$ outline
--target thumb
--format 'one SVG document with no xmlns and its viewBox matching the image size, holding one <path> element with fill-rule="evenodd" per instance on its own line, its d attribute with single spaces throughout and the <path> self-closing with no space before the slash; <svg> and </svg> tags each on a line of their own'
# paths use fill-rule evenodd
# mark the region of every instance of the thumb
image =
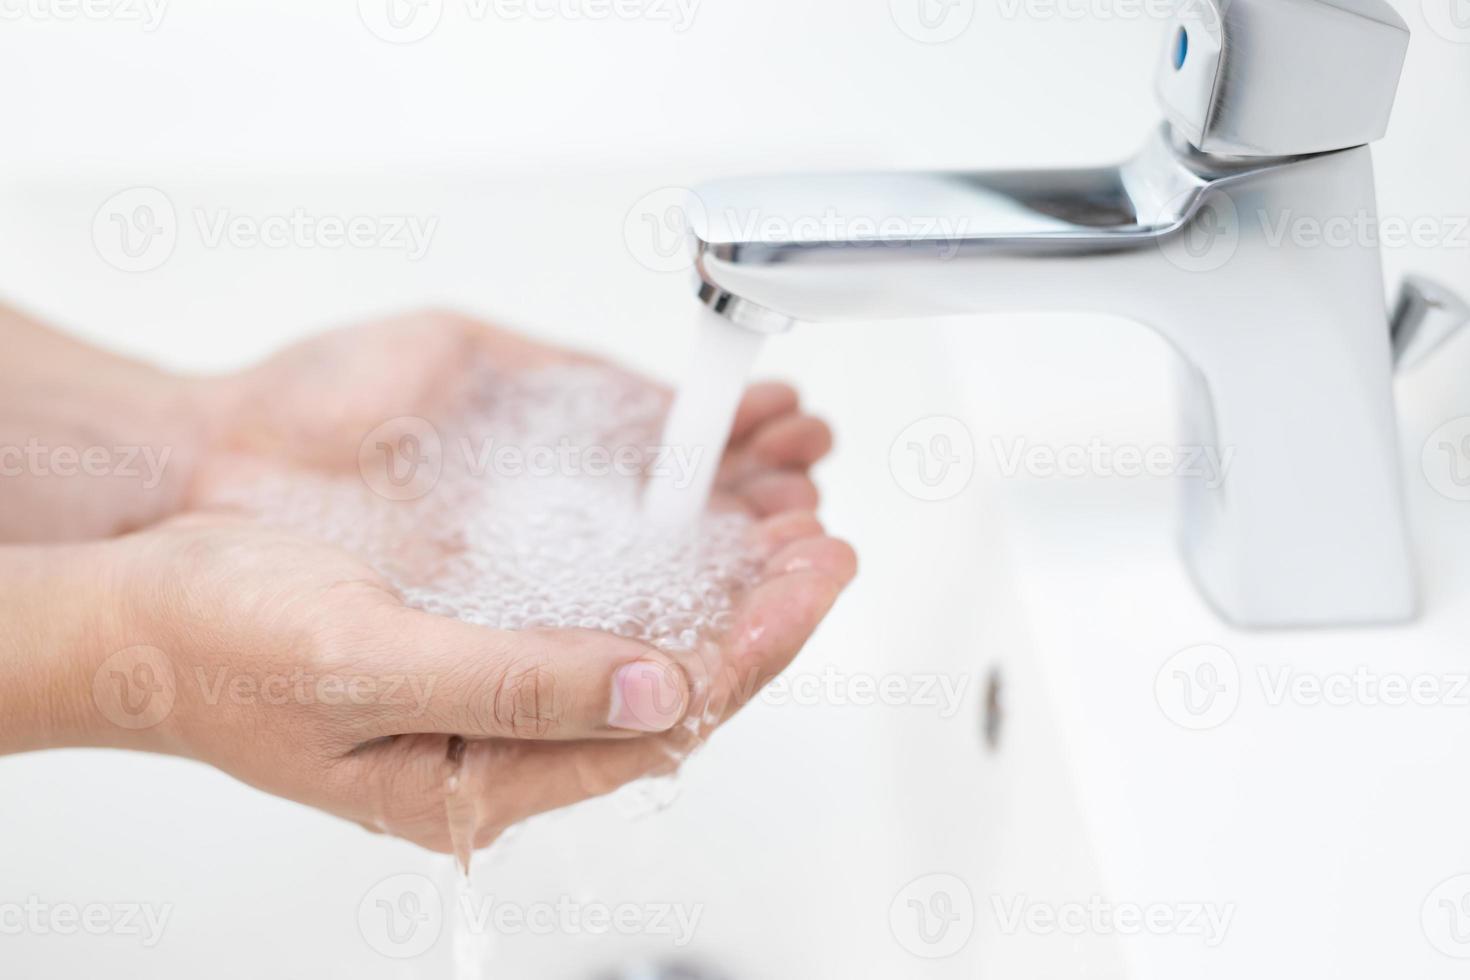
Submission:
<svg viewBox="0 0 1470 980">
<path fill-rule="evenodd" d="M 610 634 L 585 630 L 496 630 L 417 610 L 395 606 L 380 636 L 378 658 L 389 657 L 401 672 L 405 663 L 415 663 L 431 690 L 407 704 L 394 706 L 380 719 L 380 735 L 439 733 L 475 738 L 556 740 L 616 737 L 669 730 L 685 717 L 692 697 L 689 675 L 672 656 L 643 643 Z"/>
</svg>

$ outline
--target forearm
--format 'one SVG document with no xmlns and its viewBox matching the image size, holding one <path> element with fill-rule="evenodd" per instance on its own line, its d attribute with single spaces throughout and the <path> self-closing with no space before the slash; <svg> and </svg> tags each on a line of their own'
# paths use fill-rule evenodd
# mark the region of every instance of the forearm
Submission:
<svg viewBox="0 0 1470 980">
<path fill-rule="evenodd" d="M 127 593 L 121 582 L 116 581 L 108 544 L 36 547 L 0 547 L 0 754 L 69 746 L 131 744 L 137 733 L 110 721 L 109 691 L 104 687 L 94 693 L 94 682 L 109 657 L 131 645 Z"/>
<path fill-rule="evenodd" d="M 96 348 L 52 330 L 12 310 L 0 307 L 0 542 L 46 542 L 102 538 L 145 525 L 176 512 L 183 505 L 198 462 L 210 440 L 214 419 L 201 384 Z"/>
</svg>

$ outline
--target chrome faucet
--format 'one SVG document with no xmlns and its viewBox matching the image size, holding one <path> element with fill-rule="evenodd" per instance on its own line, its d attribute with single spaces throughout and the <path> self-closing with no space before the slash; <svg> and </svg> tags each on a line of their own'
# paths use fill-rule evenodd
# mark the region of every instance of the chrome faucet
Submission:
<svg viewBox="0 0 1470 980">
<path fill-rule="evenodd" d="M 1387 127 L 1410 32 L 1385 0 L 1186 0 L 1170 27 L 1155 86 L 1167 120 L 1134 158 L 1118 166 L 1073 170 L 775 177 L 716 181 L 695 189 L 688 211 L 702 301 L 738 325 L 762 332 L 781 332 L 797 322 L 958 315 L 1039 309 L 1114 314 L 1154 328 L 1181 354 L 1184 417 L 1190 444 L 1234 451 L 1232 465 L 1217 490 L 1192 481 L 1185 489 L 1183 543 L 1187 563 L 1203 594 L 1228 621 L 1248 627 L 1273 627 L 1390 622 L 1413 617 L 1418 599 L 1400 486 L 1392 381 L 1394 354 L 1380 255 L 1370 143 Z M 1404 302 L 1399 347 L 1420 350 L 1444 318 L 1443 305 Z"/>
</svg>

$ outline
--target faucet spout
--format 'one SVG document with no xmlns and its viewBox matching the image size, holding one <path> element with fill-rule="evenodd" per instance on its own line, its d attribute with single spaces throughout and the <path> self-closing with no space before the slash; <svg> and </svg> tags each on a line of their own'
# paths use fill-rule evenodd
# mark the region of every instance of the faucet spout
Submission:
<svg viewBox="0 0 1470 980">
<path fill-rule="evenodd" d="M 1366 146 L 1301 156 L 1236 158 L 1202 154 L 1164 128 L 1136 156 L 1119 166 L 1055 171 L 778 177 L 716 182 L 697 189 L 690 212 L 701 300 L 739 325 L 772 333 L 802 322 L 953 316 L 1031 310 L 1099 312 L 1131 320 L 1160 332 L 1181 355 L 1186 440 L 1231 455 L 1232 465 L 1220 486 L 1186 485 L 1183 540 L 1188 563 L 1205 596 L 1232 623 L 1264 627 L 1397 621 L 1413 616 L 1417 604 L 1399 483 L 1390 337 L 1380 257 L 1373 235 L 1330 241 L 1320 232 L 1342 222 L 1377 227 L 1371 158 Z"/>
</svg>

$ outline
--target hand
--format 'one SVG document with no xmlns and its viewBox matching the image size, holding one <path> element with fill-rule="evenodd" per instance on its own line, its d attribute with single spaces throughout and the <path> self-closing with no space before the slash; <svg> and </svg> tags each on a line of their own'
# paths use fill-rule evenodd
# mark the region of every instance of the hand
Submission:
<svg viewBox="0 0 1470 980">
<path fill-rule="evenodd" d="M 411 415 L 437 421 L 480 377 L 483 366 L 509 373 L 572 363 L 596 363 L 607 369 L 616 369 L 585 355 L 541 344 L 522 336 L 452 312 L 426 311 L 326 333 L 289 348 L 261 364 L 212 386 L 205 415 L 220 420 L 217 436 L 195 478 L 189 504 L 194 508 L 213 508 L 230 487 L 272 469 L 304 469 L 348 474 L 357 471 L 362 439 L 384 422 Z M 831 433 L 823 421 L 800 412 L 796 393 L 786 385 L 754 385 L 743 403 L 719 482 L 727 491 L 735 486 L 764 511 L 816 507 L 817 495 L 804 471 L 831 448 Z"/>
<path fill-rule="evenodd" d="M 258 787 L 441 851 L 451 851 L 448 809 L 471 804 L 479 815 L 475 847 L 531 815 L 609 791 L 624 782 L 672 768 L 670 750 L 687 748 L 688 733 L 674 728 L 691 705 L 687 674 L 656 648 L 615 636 L 583 631 L 495 631 L 407 608 L 371 569 L 333 548 L 227 517 L 197 515 L 176 519 L 156 529 L 66 553 L 98 583 L 85 594 L 110 598 L 87 651 L 59 672 L 64 680 L 25 678 L 0 686 L 0 706 L 49 691 L 50 718 L 78 719 L 73 730 L 52 733 L 50 744 L 109 745 L 171 753 L 208 762 Z M 790 662 L 855 572 L 849 547 L 825 535 L 811 514 L 790 511 L 763 518 L 751 530 L 765 569 L 735 611 L 735 624 L 723 640 L 710 701 L 726 717 Z M 456 795 L 450 785 L 461 764 L 475 778 Z M 40 609 L 48 627 L 56 617 Z"/>
<path fill-rule="evenodd" d="M 129 537 L 74 549 L 0 549 L 0 580 L 29 583 L 8 596 L 20 628 L 0 638 L 0 732 L 0 752 L 64 745 L 110 745 L 173 753 L 209 762 L 254 785 L 439 850 L 451 850 L 447 809 L 469 806 L 479 813 L 477 847 L 524 818 L 668 768 L 692 736 L 682 721 L 693 699 L 687 672 L 653 647 L 609 635 L 577 631 L 500 632 L 409 609 L 373 570 L 342 551 L 229 517 L 194 514 Z M 213 431 L 192 481 L 195 502 L 208 503 L 211 480 L 228 481 L 242 468 L 355 468 L 361 436 L 392 413 L 431 414 L 449 401 L 474 357 L 487 356 L 498 369 L 528 369 L 580 358 L 452 315 L 427 314 L 323 336 L 196 394 Z M 794 391 L 783 385 L 758 385 L 742 402 L 716 488 L 717 505 L 743 509 L 753 517 L 753 548 L 765 563 L 758 583 L 741 598 L 704 697 L 723 719 L 790 661 L 854 573 L 855 560 L 848 546 L 826 536 L 810 511 L 818 497 L 806 471 L 831 445 L 826 425 L 800 412 Z M 451 793 L 451 776 L 478 775 Z"/>
</svg>

